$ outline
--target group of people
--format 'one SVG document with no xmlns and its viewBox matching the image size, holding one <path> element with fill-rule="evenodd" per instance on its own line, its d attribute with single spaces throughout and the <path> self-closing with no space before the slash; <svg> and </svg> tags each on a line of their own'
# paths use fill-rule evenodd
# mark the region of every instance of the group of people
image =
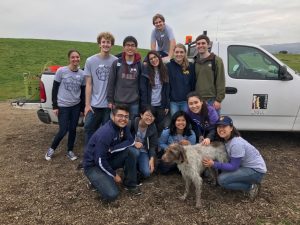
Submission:
<svg viewBox="0 0 300 225">
<path fill-rule="evenodd" d="M 221 103 L 225 96 L 225 77 L 222 59 L 209 51 L 210 39 L 205 35 L 199 35 L 196 39 L 196 47 L 198 51 L 193 63 L 188 61 L 186 46 L 180 43 L 176 44 L 175 38 L 172 30 L 165 22 L 165 18 L 160 14 L 156 14 L 152 21 L 155 27 L 151 35 L 151 49 L 143 60 L 137 51 L 138 43 L 135 37 L 127 36 L 123 41 L 123 51 L 118 57 L 111 55 L 110 51 L 115 41 L 114 36 L 108 32 L 103 32 L 98 35 L 97 40 L 100 52 L 88 58 L 85 64 L 84 70 L 79 69 L 80 53 L 76 50 L 70 50 L 68 54 L 69 65 L 58 69 L 55 75 L 52 93 L 53 111 L 58 116 L 59 130 L 45 156 L 45 160 L 50 160 L 63 137 L 69 131 L 67 155 L 72 161 L 78 159 L 73 150 L 76 134 L 76 127 L 80 114 L 85 116 L 84 130 L 85 134 L 83 165 L 84 172 L 94 188 L 99 192 L 103 200 L 111 201 L 117 198 L 119 192 L 118 184 L 122 183 L 129 192 L 137 195 L 142 194 L 139 187 L 140 178 L 147 179 L 155 170 L 166 173 L 174 169 L 175 165 L 168 165 L 161 162 L 157 165 L 157 158 L 161 157 L 168 145 L 175 143 L 179 143 L 183 145 L 192 145 L 198 143 L 208 145 L 217 138 L 224 141 L 230 159 L 228 163 L 219 163 L 206 158 L 202 165 L 224 171 L 219 177 L 219 184 L 226 188 L 246 191 L 256 197 L 259 185 L 266 171 L 265 163 L 258 150 L 241 137 L 229 117 L 220 117 Z M 116 171 L 119 167 L 124 169 L 123 179 Z M 171 117 L 170 123 L 167 116 Z"/>
</svg>

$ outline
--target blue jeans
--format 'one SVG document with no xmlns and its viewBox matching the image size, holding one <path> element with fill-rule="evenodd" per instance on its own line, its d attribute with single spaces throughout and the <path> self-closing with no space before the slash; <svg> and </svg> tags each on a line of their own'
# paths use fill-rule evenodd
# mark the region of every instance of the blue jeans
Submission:
<svg viewBox="0 0 300 225">
<path fill-rule="evenodd" d="M 129 110 L 129 112 L 130 120 L 134 121 L 134 118 L 138 116 L 139 114 L 139 104 L 137 103 L 133 103 L 135 104 L 128 104 Z"/>
<path fill-rule="evenodd" d="M 95 167 L 86 168 L 84 172 L 87 177 L 91 183 L 96 189 L 103 199 L 107 201 L 112 201 L 116 199 L 119 193 L 118 187 L 114 180 L 114 178 L 110 176 L 101 169 L 100 169 L 99 165 L 93 166 Z M 128 187 L 136 187 L 137 181 L 137 176 L 136 165 L 137 161 L 136 154 L 128 148 L 123 151 L 112 154 L 112 157 L 108 159 L 111 168 L 115 170 L 119 168 L 124 168 L 124 175 L 123 184 Z"/>
<path fill-rule="evenodd" d="M 85 133 L 85 145 L 86 145 L 93 134 L 98 128 L 109 120 L 110 114 L 110 109 L 108 108 L 96 108 L 92 107 L 94 113 L 90 111 L 86 116 L 85 119 L 84 129 Z"/>
<path fill-rule="evenodd" d="M 251 185 L 255 183 L 256 184 L 260 183 L 265 174 L 258 172 L 253 169 L 244 167 L 240 167 L 240 168 L 234 171 L 230 172 L 222 172 L 218 177 L 218 181 L 219 185 L 227 189 L 236 190 L 249 191 L 251 187 Z"/>
<path fill-rule="evenodd" d="M 80 114 L 80 104 L 70 107 L 59 107 L 58 119 L 59 129 L 58 133 L 55 136 L 53 141 L 51 145 L 51 148 L 55 150 L 58 146 L 60 142 L 66 134 L 68 131 L 68 138 L 67 151 L 73 151 L 76 135 L 76 129 L 78 122 Z"/>
<path fill-rule="evenodd" d="M 151 171 L 150 173 L 149 160 L 150 160 L 148 152 L 144 151 L 145 150 L 140 150 L 134 147 L 130 147 L 130 148 L 134 153 L 136 156 L 137 160 L 138 170 L 141 174 L 143 178 L 145 178 L 150 177 Z"/>
<path fill-rule="evenodd" d="M 180 110 L 186 112 L 188 108 L 188 105 L 186 101 L 176 102 L 172 102 L 171 100 L 170 105 L 170 112 L 172 117 L 176 112 Z"/>
</svg>

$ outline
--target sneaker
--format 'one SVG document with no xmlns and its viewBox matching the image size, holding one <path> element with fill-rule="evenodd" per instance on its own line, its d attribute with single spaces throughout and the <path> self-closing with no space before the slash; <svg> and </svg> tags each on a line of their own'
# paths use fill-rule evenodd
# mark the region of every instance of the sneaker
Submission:
<svg viewBox="0 0 300 225">
<path fill-rule="evenodd" d="M 129 193 L 135 195 L 141 195 L 142 193 L 139 187 L 135 186 L 137 187 L 125 187 L 125 190 Z"/>
<path fill-rule="evenodd" d="M 252 201 L 254 201 L 258 194 L 259 194 L 260 186 L 259 184 L 252 184 L 250 191 L 248 193 L 249 199 Z"/>
<path fill-rule="evenodd" d="M 73 151 L 68 151 L 67 156 L 69 159 L 73 161 L 77 159 L 77 157 L 74 153 Z"/>
<path fill-rule="evenodd" d="M 48 161 L 51 160 L 52 157 L 54 153 L 54 150 L 51 148 L 50 147 L 45 155 L 45 159 Z"/>
<path fill-rule="evenodd" d="M 77 170 L 79 170 L 83 169 L 83 162 L 80 162 L 77 167 Z"/>
</svg>

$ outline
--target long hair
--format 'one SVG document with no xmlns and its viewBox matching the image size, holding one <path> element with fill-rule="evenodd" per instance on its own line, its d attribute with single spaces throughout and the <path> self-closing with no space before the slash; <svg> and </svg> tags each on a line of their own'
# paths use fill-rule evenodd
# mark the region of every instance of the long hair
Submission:
<svg viewBox="0 0 300 225">
<path fill-rule="evenodd" d="M 184 50 L 185 54 L 183 61 L 181 64 L 181 66 L 183 70 L 184 73 L 189 67 L 189 62 L 187 56 L 187 51 L 185 45 L 181 44 L 182 43 L 177 43 L 175 46 L 174 51 L 174 53 L 176 48 L 180 48 Z M 175 61 L 177 62 L 176 59 Z"/>
<path fill-rule="evenodd" d="M 150 51 L 149 51 L 146 57 L 147 67 L 148 74 L 149 76 L 149 80 L 152 87 L 155 85 L 155 80 L 154 82 L 155 74 L 155 69 L 150 62 L 149 55 L 152 54 L 156 56 L 159 60 L 158 71 L 161 83 L 165 83 L 169 82 L 169 79 L 166 66 L 164 64 L 160 55 L 157 51 L 152 50 Z"/>
<path fill-rule="evenodd" d="M 178 117 L 184 117 L 186 121 L 186 125 L 183 132 L 183 136 L 189 136 L 191 135 L 190 120 L 187 114 L 186 113 L 186 112 L 179 110 L 181 111 L 177 111 L 172 117 L 170 127 L 170 134 L 173 136 L 177 134 L 177 129 L 175 124 Z"/>
<path fill-rule="evenodd" d="M 198 114 L 202 119 L 201 123 L 207 122 L 210 123 L 208 112 L 208 107 L 206 101 L 202 101 L 199 94 L 197 92 L 193 91 L 194 92 L 190 92 L 187 96 L 187 100 L 188 102 L 189 98 L 194 97 L 198 98 L 202 103 L 202 106 L 200 112 Z"/>
</svg>

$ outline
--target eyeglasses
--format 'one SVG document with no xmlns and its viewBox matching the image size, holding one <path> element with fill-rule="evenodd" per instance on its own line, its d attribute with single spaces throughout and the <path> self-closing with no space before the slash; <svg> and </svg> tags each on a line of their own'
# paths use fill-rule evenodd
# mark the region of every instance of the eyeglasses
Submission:
<svg viewBox="0 0 300 225">
<path fill-rule="evenodd" d="M 129 115 L 118 114 L 114 115 L 120 119 L 129 120 Z"/>
<path fill-rule="evenodd" d="M 146 114 L 145 112 L 144 116 L 148 118 L 154 118 L 154 116 L 150 114 Z"/>
<path fill-rule="evenodd" d="M 157 56 L 152 56 L 154 57 L 149 58 L 149 61 L 152 61 L 158 58 Z"/>
<path fill-rule="evenodd" d="M 134 44 L 125 44 L 125 47 L 130 48 L 128 47 L 134 48 L 137 46 Z"/>
</svg>

